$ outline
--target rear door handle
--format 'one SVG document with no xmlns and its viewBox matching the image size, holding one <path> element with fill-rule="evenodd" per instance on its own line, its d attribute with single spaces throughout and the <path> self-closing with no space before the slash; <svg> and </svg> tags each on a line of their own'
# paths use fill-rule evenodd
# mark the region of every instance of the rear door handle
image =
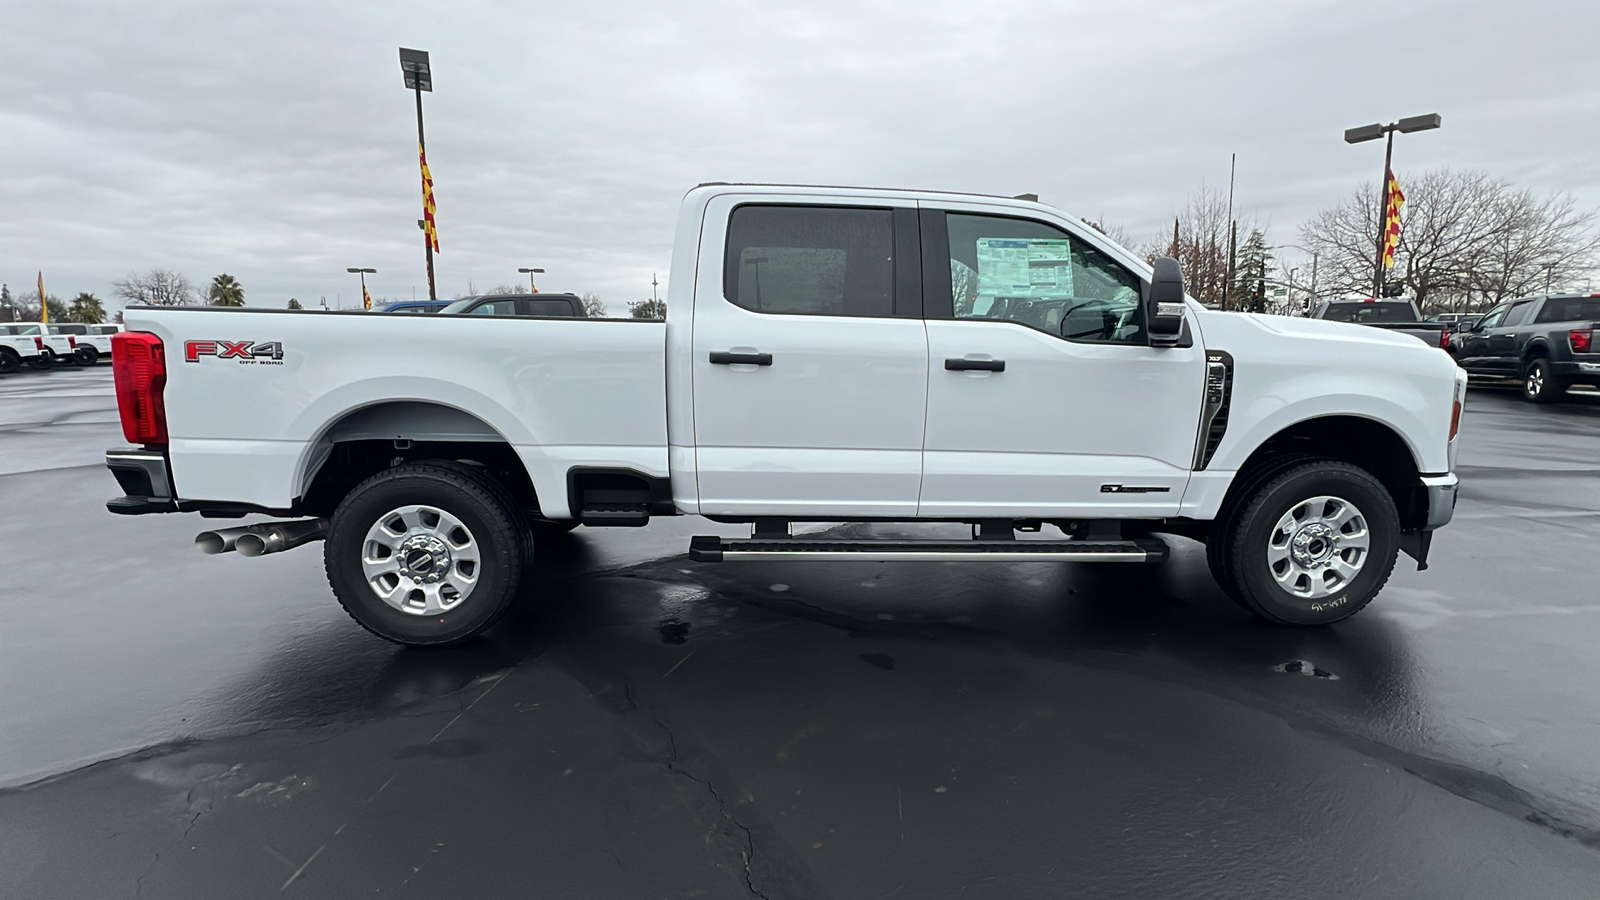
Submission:
<svg viewBox="0 0 1600 900">
<path fill-rule="evenodd" d="M 971 370 L 980 371 L 1003 372 L 1005 368 L 1005 360 L 979 360 L 959 358 L 945 359 L 944 368 L 950 371 L 967 371 Z"/>
<path fill-rule="evenodd" d="M 773 356 L 769 353 L 740 353 L 728 351 L 712 351 L 709 355 L 709 362 L 714 365 L 744 365 L 767 366 L 772 365 Z"/>
</svg>

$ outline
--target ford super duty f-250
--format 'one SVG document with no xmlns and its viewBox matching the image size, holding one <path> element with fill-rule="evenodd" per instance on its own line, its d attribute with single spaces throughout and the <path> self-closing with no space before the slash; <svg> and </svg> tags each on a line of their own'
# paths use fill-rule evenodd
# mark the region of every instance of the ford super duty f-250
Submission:
<svg viewBox="0 0 1600 900">
<path fill-rule="evenodd" d="M 750 539 L 693 538 L 691 559 L 1161 562 L 1169 533 L 1204 541 L 1215 580 L 1245 608 L 1277 624 L 1324 625 L 1354 614 L 1381 589 L 1402 549 L 1424 566 L 1432 532 L 1450 521 L 1458 482 L 1453 471 L 1465 377 L 1445 353 L 1407 336 L 1341 323 L 1208 311 L 1185 296 L 1175 261 L 1144 262 L 1073 218 L 1038 202 L 932 192 L 712 184 L 688 192 L 678 217 L 666 321 L 131 308 L 113 354 L 118 403 L 129 447 L 106 457 L 125 494 L 107 503 L 112 512 L 298 517 L 200 534 L 202 549 L 258 555 L 321 539 L 331 589 L 356 621 L 383 638 L 414 645 L 460 642 L 493 625 L 516 595 L 532 540 L 573 526 L 645 526 L 652 517 L 691 514 L 753 525 Z M 797 521 L 971 523 L 972 539 L 915 541 L 792 535 Z M 1047 524 L 1062 531 L 1060 539 L 1015 538 Z"/>
</svg>

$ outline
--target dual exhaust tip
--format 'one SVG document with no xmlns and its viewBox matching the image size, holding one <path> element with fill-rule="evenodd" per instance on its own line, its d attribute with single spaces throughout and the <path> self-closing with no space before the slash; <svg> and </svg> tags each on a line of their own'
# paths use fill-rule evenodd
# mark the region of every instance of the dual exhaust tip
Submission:
<svg viewBox="0 0 1600 900">
<path fill-rule="evenodd" d="M 236 551 L 246 557 L 255 557 L 287 550 L 322 539 L 326 536 L 328 525 L 327 519 L 318 519 L 265 523 L 201 532 L 194 540 L 196 545 L 204 554 L 213 555 Z"/>
</svg>

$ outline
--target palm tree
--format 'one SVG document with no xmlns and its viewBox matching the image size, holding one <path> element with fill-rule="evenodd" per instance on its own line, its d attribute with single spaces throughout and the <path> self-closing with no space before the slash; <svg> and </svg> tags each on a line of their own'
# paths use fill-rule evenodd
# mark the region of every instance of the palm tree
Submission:
<svg viewBox="0 0 1600 900">
<path fill-rule="evenodd" d="M 105 321 L 105 311 L 101 302 L 93 293 L 83 292 L 73 299 L 65 317 L 65 321 L 92 324 L 99 324 Z"/>
<path fill-rule="evenodd" d="M 238 307 L 245 305 L 245 296 L 243 286 L 230 275 L 223 273 L 213 278 L 208 290 L 208 299 L 211 305 L 219 306 Z"/>
</svg>

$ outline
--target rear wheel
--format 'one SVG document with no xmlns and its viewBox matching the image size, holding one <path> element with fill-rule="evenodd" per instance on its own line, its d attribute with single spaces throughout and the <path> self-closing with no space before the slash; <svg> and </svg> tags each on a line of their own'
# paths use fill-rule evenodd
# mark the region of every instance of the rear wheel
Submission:
<svg viewBox="0 0 1600 900">
<path fill-rule="evenodd" d="M 75 363 L 80 366 L 91 367 L 97 365 L 99 354 L 96 348 L 89 346 L 81 346 L 75 349 L 74 358 Z"/>
<path fill-rule="evenodd" d="M 1523 395 L 1525 399 L 1537 403 L 1547 403 L 1559 400 L 1570 384 L 1552 374 L 1548 359 L 1541 357 L 1536 357 L 1528 362 L 1525 368 L 1523 379 Z"/>
<path fill-rule="evenodd" d="M 477 467 L 447 460 L 399 465 L 364 481 L 349 493 L 334 512 L 324 547 L 325 566 L 330 585 L 345 610 L 363 627 L 384 639 L 411 646 L 447 645 L 467 641 L 493 626 L 513 603 L 531 549 L 526 525 L 514 501 L 501 485 Z"/>
<path fill-rule="evenodd" d="M 1256 615 L 1274 623 L 1289 625 L 1325 625 L 1345 619 L 1363 608 L 1381 590 L 1393 569 L 1399 547 L 1399 518 L 1392 498 L 1384 486 L 1363 469 L 1341 462 L 1314 459 L 1288 468 L 1257 484 L 1242 501 L 1219 550 L 1226 555 L 1235 599 Z"/>
<path fill-rule="evenodd" d="M 39 355 L 28 360 L 28 365 L 35 370 L 46 370 L 51 368 L 55 362 L 55 357 L 52 351 L 47 349 L 39 354 Z"/>
<path fill-rule="evenodd" d="M 21 364 L 21 358 L 15 351 L 7 347 L 0 347 L 0 374 L 10 374 L 18 370 Z"/>
</svg>

